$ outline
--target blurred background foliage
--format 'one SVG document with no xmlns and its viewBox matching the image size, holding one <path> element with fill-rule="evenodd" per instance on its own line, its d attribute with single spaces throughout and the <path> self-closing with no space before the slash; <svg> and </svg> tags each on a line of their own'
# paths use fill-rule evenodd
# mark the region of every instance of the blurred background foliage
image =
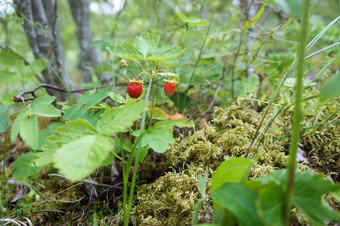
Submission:
<svg viewBox="0 0 340 226">
<path fill-rule="evenodd" d="M 180 92 L 184 92 L 190 84 L 189 96 L 204 108 L 213 100 L 222 105 L 234 96 L 267 100 L 268 94 L 272 91 L 295 57 L 298 33 L 300 8 L 299 1 L 287 0 L 270 0 L 266 1 L 264 12 L 252 28 L 246 31 L 242 31 L 242 27 L 245 21 L 249 20 L 241 6 L 244 1 L 170 0 L 166 1 L 130 0 L 101 1 L 97 0 L 90 3 L 90 25 L 94 41 L 90 46 L 97 46 L 101 49 L 102 63 L 91 71 L 107 71 L 112 74 L 112 58 L 105 49 L 116 43 L 120 44 L 137 36 L 147 32 L 161 36 L 161 44 L 177 45 L 185 49 L 178 64 L 170 69 L 181 75 Z M 100 82 L 93 73 L 91 83 L 84 84 L 78 69 L 79 53 L 79 47 L 76 34 L 77 29 L 67 0 L 58 0 L 57 5 L 59 25 L 66 58 L 65 63 L 75 87 L 92 87 L 101 86 Z M 26 38 L 22 25 L 24 19 L 17 16 L 11 7 L 15 7 L 11 1 L 2 0 L 0 16 L 0 42 L 2 47 L 9 47 L 29 62 L 34 62 L 34 57 Z M 339 67 L 339 47 L 336 46 L 307 60 L 307 79 L 312 80 L 328 62 L 330 67 L 322 71 L 322 75 L 308 86 L 322 85 Z M 308 42 L 330 22 L 340 15 L 340 0 L 330 0 L 328 1 L 313 1 L 310 17 L 310 24 L 308 36 Z M 5 104 L 13 104 L 11 97 L 15 95 L 22 89 L 29 89 L 40 82 L 32 77 L 28 80 L 8 82 L 0 81 L 0 103 Z M 313 48 L 310 53 L 340 41 L 340 30 L 337 22 L 322 38 Z M 114 73 L 120 83 L 127 82 L 131 75 L 117 67 L 119 60 L 116 56 Z M 291 88 L 289 84 L 285 87 L 286 93 L 281 94 L 281 101 L 289 101 Z M 264 1 L 252 1 L 256 13 L 261 7 Z M 234 74 L 234 91 L 231 87 L 232 74 Z M 138 70 L 131 66 L 131 71 L 136 74 Z M 199 57 L 197 67 L 194 65 Z M 189 79 L 193 73 L 193 80 Z M 251 66 L 252 71 L 248 71 Z"/>
</svg>

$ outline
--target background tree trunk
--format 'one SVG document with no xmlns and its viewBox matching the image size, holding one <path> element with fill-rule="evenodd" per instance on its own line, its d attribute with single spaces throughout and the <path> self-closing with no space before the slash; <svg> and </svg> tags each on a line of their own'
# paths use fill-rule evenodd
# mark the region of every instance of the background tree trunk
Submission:
<svg viewBox="0 0 340 226">
<path fill-rule="evenodd" d="M 89 47 L 90 43 L 94 41 L 93 40 L 91 30 L 89 23 L 89 8 L 90 0 L 68 0 L 72 13 L 73 18 L 76 24 L 77 30 L 78 42 L 80 47 L 79 68 L 81 72 L 82 76 L 84 82 L 92 82 L 91 76 L 91 72 L 90 68 L 95 68 L 102 62 L 99 49 L 96 47 Z M 97 73 L 98 78 L 103 85 L 109 85 L 111 82 L 111 76 L 106 72 L 101 73 Z"/>
<path fill-rule="evenodd" d="M 49 59 L 49 66 L 42 72 L 45 82 L 48 83 L 69 89 L 72 87 L 72 83 L 64 62 L 64 51 L 60 36 L 57 15 L 57 4 L 55 0 L 14 0 L 14 4 L 16 5 L 16 13 L 25 20 L 23 25 L 29 44 L 36 59 Z M 66 96 L 53 90 L 46 90 L 51 95 L 59 97 L 64 100 Z"/>
<path fill-rule="evenodd" d="M 245 20 L 249 20 L 254 17 L 259 9 L 257 5 L 254 4 L 255 1 L 253 0 L 240 0 L 240 6 L 241 12 L 243 12 Z M 253 26 L 248 30 L 247 35 L 247 46 L 248 52 L 247 50 L 247 55 L 251 60 L 251 58 L 253 54 L 252 50 L 255 37 L 256 33 L 255 26 Z M 248 77 L 253 74 L 254 74 L 254 68 L 253 64 L 250 64 L 246 72 L 246 77 Z"/>
</svg>

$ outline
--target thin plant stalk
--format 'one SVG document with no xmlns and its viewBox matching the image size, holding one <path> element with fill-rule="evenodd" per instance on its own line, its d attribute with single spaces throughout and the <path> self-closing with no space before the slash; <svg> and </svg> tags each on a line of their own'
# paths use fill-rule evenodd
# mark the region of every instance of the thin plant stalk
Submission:
<svg viewBox="0 0 340 226">
<path fill-rule="evenodd" d="M 6 174 L 5 170 L 7 150 L 7 137 L 8 135 L 6 130 L 5 134 L 4 153 L 3 163 L 2 176 L 2 185 L 3 199 L 1 200 L 4 200 L 5 196 L 5 188 Z"/>
<path fill-rule="evenodd" d="M 123 180 L 123 210 L 124 216 L 126 213 L 127 200 L 128 176 L 128 171 L 126 174 L 125 171 L 127 171 L 125 165 L 126 164 L 124 160 L 125 152 L 123 148 L 123 143 L 122 132 L 120 132 L 119 137 L 121 145 L 120 149 L 121 149 L 122 168 Z M 115 57 L 114 53 L 116 49 L 118 39 L 117 41 L 116 39 L 115 47 L 113 53 L 108 49 L 109 51 L 112 55 L 112 67 L 111 65 L 112 77 L 113 91 L 116 97 L 117 93 L 117 92 L 115 80 L 114 61 L 114 57 Z M 118 103 L 117 99 L 114 100 L 116 108 L 118 107 Z"/>
<path fill-rule="evenodd" d="M 146 118 L 146 114 L 147 110 L 145 110 L 142 115 L 142 119 L 141 123 L 139 140 L 138 142 L 138 146 L 137 150 L 135 154 L 135 160 L 132 178 L 129 196 L 127 211 L 124 214 L 124 226 L 128 226 L 129 223 L 130 213 L 132 205 L 133 198 L 135 187 L 137 174 L 137 170 L 141 155 L 141 149 L 142 138 L 144 131 L 145 124 Z M 152 87 L 153 79 L 151 79 L 149 83 L 148 88 L 146 93 L 145 102 L 148 102 L 150 94 L 151 89 Z M 132 151 L 130 154 L 133 155 Z"/>
<path fill-rule="evenodd" d="M 283 215 L 283 221 L 284 225 L 289 225 L 290 217 L 290 212 L 292 204 L 293 191 L 294 187 L 295 170 L 296 162 L 296 158 L 298 147 L 298 142 L 300 135 L 302 116 L 303 118 L 302 105 L 303 79 L 304 67 L 304 61 L 306 40 L 307 36 L 308 20 L 308 15 L 310 0 L 304 0 L 303 5 L 303 10 L 302 14 L 301 19 L 300 40 L 298 50 L 298 56 L 297 77 L 295 91 L 295 105 L 294 109 L 293 118 L 292 135 L 290 145 L 290 150 L 288 162 L 288 172 L 287 187 L 284 206 Z"/>
</svg>

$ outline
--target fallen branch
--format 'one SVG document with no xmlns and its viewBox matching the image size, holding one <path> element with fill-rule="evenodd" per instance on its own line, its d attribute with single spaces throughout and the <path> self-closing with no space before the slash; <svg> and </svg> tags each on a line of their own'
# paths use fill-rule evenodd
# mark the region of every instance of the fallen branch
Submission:
<svg viewBox="0 0 340 226">
<path fill-rule="evenodd" d="M 63 88 L 58 87 L 51 84 L 42 83 L 38 85 L 29 90 L 21 90 L 18 95 L 12 97 L 12 100 L 15 102 L 23 102 L 31 100 L 33 100 L 36 98 L 35 91 L 41 88 L 43 88 L 55 90 L 60 92 L 75 93 L 82 93 L 89 90 L 96 89 L 100 89 L 110 87 L 112 86 L 100 87 L 91 88 L 83 89 L 67 90 Z M 127 86 L 127 84 L 126 83 L 122 83 L 120 84 L 116 84 L 116 86 Z M 26 94 L 30 94 L 34 97 L 24 97 L 24 95 L 28 95 Z"/>
</svg>

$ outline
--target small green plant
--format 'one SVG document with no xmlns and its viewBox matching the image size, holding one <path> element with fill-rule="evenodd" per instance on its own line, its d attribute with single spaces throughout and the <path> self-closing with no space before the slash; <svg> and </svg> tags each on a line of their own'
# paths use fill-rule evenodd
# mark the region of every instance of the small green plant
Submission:
<svg viewBox="0 0 340 226">
<path fill-rule="evenodd" d="M 124 59 L 119 64 L 123 68 L 135 63 L 139 66 L 141 71 L 136 77 L 131 79 L 128 85 L 126 99 L 116 92 L 116 87 L 99 89 L 90 90 L 86 92 L 72 105 L 63 104 L 62 111 L 51 104 L 55 101 L 55 97 L 49 96 L 38 97 L 30 103 L 25 103 L 24 107 L 18 114 L 14 121 L 11 133 L 11 141 L 14 142 L 18 134 L 33 151 L 27 153 L 18 158 L 13 167 L 13 177 L 22 181 L 26 181 L 44 166 L 51 165 L 56 168 L 58 172 L 73 182 L 81 180 L 93 173 L 98 167 L 108 165 L 116 158 L 122 161 L 124 187 L 123 192 L 124 225 L 129 225 L 130 215 L 137 175 L 138 164 L 144 159 L 150 149 L 159 153 L 164 153 L 170 143 L 176 142 L 172 134 L 172 126 L 191 126 L 185 118 L 170 120 L 161 112 L 154 111 L 154 100 L 158 93 L 151 93 L 152 88 L 157 82 L 164 86 L 165 94 L 169 96 L 173 95 L 180 80 L 179 75 L 162 69 L 155 69 L 161 65 L 167 65 L 168 60 L 173 59 L 182 53 L 181 48 L 170 46 L 158 47 L 159 37 L 146 34 L 139 37 L 133 42 L 129 41 L 121 45 L 114 46 L 108 51 Z M 55 125 L 48 131 L 39 131 L 38 124 L 38 117 L 60 118 L 64 123 L 51 123 Z M 115 102 L 115 108 L 105 103 L 99 103 L 107 97 L 111 97 Z M 130 189 L 128 194 L 129 182 L 129 176 L 133 160 L 134 164 Z M 148 81 L 148 87 L 145 93 L 143 89 L 143 80 Z M 123 140 L 122 133 L 129 132 L 129 140 Z M 135 131 L 131 128 L 134 124 L 137 126 Z M 135 122 L 141 119 L 140 126 Z M 142 75 L 146 76 L 144 80 L 140 79 Z M 153 124 L 153 119 L 159 120 Z M 145 68 L 150 67 L 149 73 Z M 147 111 L 149 116 L 147 124 Z M 145 100 L 140 100 L 145 96 Z M 125 157 L 129 151 L 127 159 Z"/>
<path fill-rule="evenodd" d="M 288 169 L 281 170 L 262 178 L 248 180 L 248 176 L 249 170 L 255 161 L 250 159 L 238 158 L 234 158 L 224 162 L 217 168 L 212 177 L 212 195 L 214 206 L 213 219 L 214 223 L 221 225 L 232 225 L 237 222 L 242 225 L 285 225 L 283 220 L 284 204 L 286 200 L 285 193 L 288 191 L 286 187 L 288 175 Z M 331 208 L 322 198 L 324 195 L 333 194 L 335 198 L 339 201 L 340 184 L 334 184 L 331 180 L 324 178 L 323 174 L 306 171 L 299 174 L 295 171 L 296 175 L 294 182 L 293 203 L 295 207 L 302 211 L 304 215 L 309 221 L 315 225 L 323 225 L 327 221 L 340 221 L 340 214 Z"/>
</svg>

